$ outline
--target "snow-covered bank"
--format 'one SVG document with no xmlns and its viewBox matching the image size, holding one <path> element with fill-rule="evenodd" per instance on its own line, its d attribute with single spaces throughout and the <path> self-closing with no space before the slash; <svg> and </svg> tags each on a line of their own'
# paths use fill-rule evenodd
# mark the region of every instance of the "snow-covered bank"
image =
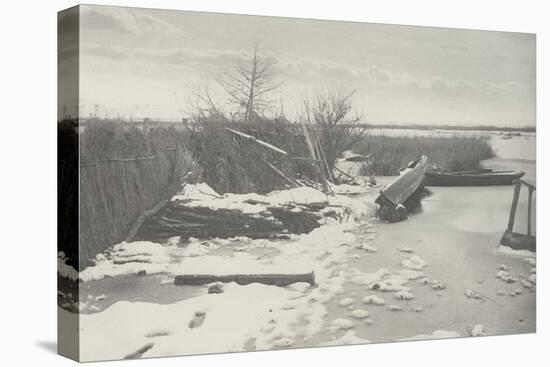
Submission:
<svg viewBox="0 0 550 367">
<path fill-rule="evenodd" d="M 139 287 L 140 298 L 114 300 L 98 312 L 86 314 L 104 288 L 84 295 L 83 302 L 90 305 L 81 315 L 81 345 L 90 351 L 84 358 L 123 358 L 127 356 L 154 356 L 328 345 L 489 335 L 534 331 L 534 305 L 536 282 L 536 262 L 534 258 L 505 255 L 496 250 L 501 233 L 466 231 L 455 225 L 456 213 L 466 209 L 484 211 L 486 206 L 479 200 L 479 207 L 443 190 L 438 190 L 423 204 L 424 211 L 397 225 L 371 221 L 369 217 L 362 217 L 376 193 L 354 196 L 336 195 L 326 200 L 334 204 L 322 210 L 337 210 L 338 215 L 325 217 L 321 226 L 306 234 L 290 235 L 284 239 L 217 238 L 183 241 L 176 237 L 162 243 L 146 241 L 118 245 L 96 259 L 96 265 L 81 273 L 81 290 L 92 284 L 110 284 L 117 279 L 149 279 L 148 285 L 160 288 L 166 293 L 193 288 L 192 294 L 162 302 L 145 289 Z M 313 287 L 304 282 L 282 287 L 253 284 L 242 286 L 232 283 L 221 285 L 221 293 L 209 293 L 209 286 L 180 287 L 173 285 L 173 276 L 181 274 L 303 273 L 314 271 L 317 285 Z M 221 200 L 256 205 L 273 199 L 231 196 L 221 199 L 206 195 L 203 201 Z M 117 274 L 144 274 L 163 273 L 158 276 L 117 276 Z"/>
<path fill-rule="evenodd" d="M 328 196 L 317 190 L 307 187 L 272 192 L 266 195 L 250 194 L 228 194 L 221 196 L 205 184 L 185 185 L 171 200 L 184 202 L 186 206 L 197 207 L 207 207 L 213 210 L 222 209 L 238 210 L 251 215 L 267 211 L 269 207 L 280 206 L 295 206 L 295 210 L 301 210 L 299 206 L 316 204 L 322 206 L 321 212 L 327 215 L 321 218 L 320 227 L 307 234 L 301 235 L 289 235 L 289 240 L 284 242 L 271 242 L 263 239 L 255 240 L 245 237 L 235 237 L 227 239 L 214 238 L 200 241 L 192 238 L 185 244 L 179 244 L 179 238 L 175 237 L 163 244 L 149 241 L 123 242 L 113 246 L 104 253 L 98 254 L 94 260 L 94 266 L 90 266 L 79 273 L 66 263 L 64 256 L 60 254 L 58 261 L 58 275 L 75 280 L 86 281 L 112 276 L 142 272 L 147 274 L 166 273 L 171 275 L 190 274 L 197 272 L 221 275 L 241 272 L 258 273 L 270 272 L 289 273 L 306 268 L 310 271 L 319 267 L 314 257 L 344 243 L 353 241 L 352 236 L 346 232 L 352 228 L 356 220 L 373 210 L 373 204 L 363 196 L 349 197 L 345 195 Z M 220 248 L 243 248 L 271 248 L 279 253 L 275 259 L 268 257 L 260 259 L 243 251 L 229 256 L 198 256 L 208 254 Z M 317 252 L 307 253 L 309 261 L 304 263 L 301 258 L 296 256 L 296 252 L 311 251 L 303 246 L 309 247 Z M 363 188 L 363 192 L 368 192 L 369 188 Z"/>
<path fill-rule="evenodd" d="M 152 343 L 153 347 L 145 353 L 144 357 L 169 356 L 187 354 L 227 352 L 292 346 L 295 337 L 303 338 L 320 331 L 325 310 L 319 303 L 310 303 L 303 295 L 303 291 L 287 287 L 283 288 L 256 284 L 240 286 L 233 283 L 225 285 L 223 294 L 206 294 L 177 303 L 166 305 L 141 302 L 136 303 L 118 302 L 103 312 L 91 315 L 81 315 L 80 320 L 82 353 L 81 357 L 84 361 L 96 359 L 119 359 L 124 358 L 148 343 Z M 296 329 L 290 327 L 302 317 L 307 318 L 309 322 L 305 327 Z M 203 320 L 199 327 L 191 322 L 198 315 L 203 315 Z"/>
<path fill-rule="evenodd" d="M 329 215 L 323 217 L 321 226 L 306 234 L 291 234 L 284 240 L 251 239 L 246 237 L 181 241 L 177 237 L 163 243 L 144 241 L 118 244 L 96 257 L 95 263 L 76 276 L 84 282 L 127 274 L 166 274 L 168 279 L 181 274 L 258 274 L 314 272 L 317 286 L 311 287 L 303 282 L 284 287 L 255 284 L 240 286 L 234 283 L 224 285 L 222 293 L 210 294 L 206 285 L 198 296 L 165 305 L 149 302 L 117 302 L 100 312 L 80 315 L 81 339 L 84 360 L 99 359 L 116 359 L 139 354 L 145 357 L 181 354 L 191 354 L 292 347 L 297 339 L 302 343 L 325 329 L 328 302 L 343 291 L 343 285 L 348 279 L 348 275 L 341 271 L 342 265 L 356 260 L 348 254 L 358 241 L 353 233 L 360 225 L 367 226 L 365 215 L 373 211 L 372 198 L 355 192 L 353 197 L 340 194 L 331 197 L 309 187 L 275 192 L 265 195 L 218 195 L 205 185 L 187 186 L 175 199 L 191 205 L 223 209 L 231 208 L 254 214 L 270 206 L 322 204 Z M 362 318 L 369 313 L 365 310 L 358 310 L 353 317 Z M 364 341 L 350 334 L 341 341 Z M 63 273 L 75 279 L 75 273 L 63 268 Z"/>
<path fill-rule="evenodd" d="M 274 191 L 266 195 L 262 195 L 254 193 L 244 194 L 227 194 L 221 195 L 216 192 L 205 183 L 199 184 L 185 184 L 178 193 L 171 198 L 171 201 L 178 201 L 185 202 L 185 205 L 191 207 L 205 207 L 213 210 L 222 209 L 232 209 L 241 211 L 245 213 L 252 214 L 259 213 L 266 210 L 270 206 L 298 205 L 313 205 L 317 204 L 326 205 L 330 204 L 330 197 L 323 193 L 311 187 L 302 187 L 285 190 Z"/>
<path fill-rule="evenodd" d="M 347 245 L 351 245 L 355 238 L 349 231 L 354 227 L 349 223 L 337 223 L 320 227 L 305 235 L 291 235 L 289 240 L 283 241 L 256 240 L 240 237 L 229 239 L 214 239 L 202 241 L 195 240 L 182 246 L 175 244 L 160 244 L 152 242 L 143 242 L 122 243 L 114 246 L 108 253 L 99 255 L 95 262 L 95 266 L 91 266 L 80 272 L 79 277 L 82 281 L 86 281 L 126 274 L 136 274 L 141 271 L 147 274 L 165 273 L 173 276 L 183 274 L 212 274 L 216 275 L 278 273 L 301 273 L 314 271 L 317 279 L 325 272 L 322 259 L 330 261 L 341 262 Z M 270 256 L 260 257 L 251 253 L 251 249 L 261 249 Z M 232 249 L 231 255 L 215 253 L 222 248 Z"/>
</svg>

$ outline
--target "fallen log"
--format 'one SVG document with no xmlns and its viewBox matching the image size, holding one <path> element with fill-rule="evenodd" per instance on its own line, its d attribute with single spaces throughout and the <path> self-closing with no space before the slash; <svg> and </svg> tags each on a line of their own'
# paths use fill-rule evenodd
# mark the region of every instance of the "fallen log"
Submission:
<svg viewBox="0 0 550 367">
<path fill-rule="evenodd" d="M 215 275 L 198 274 L 190 275 L 179 275 L 175 277 L 174 282 L 175 285 L 203 285 L 218 282 L 228 283 L 229 282 L 235 282 L 240 285 L 245 285 L 253 283 L 260 283 L 268 285 L 287 286 L 299 282 L 309 283 L 311 286 L 315 285 L 315 279 L 314 272 L 303 274 L 248 274 L 226 275 L 219 276 Z"/>
<path fill-rule="evenodd" d="M 149 210 L 144 211 L 137 219 L 134 224 L 129 231 L 125 239 L 125 242 L 131 242 L 145 222 L 148 218 L 153 216 L 157 214 L 160 210 L 164 208 L 168 202 L 168 200 L 164 200 L 159 203 Z"/>
<path fill-rule="evenodd" d="M 131 240 L 154 241 L 179 235 L 184 241 L 192 237 L 201 239 L 216 238 L 229 238 L 239 236 L 246 236 L 252 238 L 267 238 L 276 237 L 280 234 L 287 233 L 293 233 L 297 234 L 308 233 L 320 226 L 319 221 L 324 214 L 317 211 L 327 206 L 299 206 L 300 210 L 295 210 L 295 206 L 287 207 L 266 207 L 264 212 L 252 214 L 233 209 L 213 209 L 205 207 L 190 207 L 178 202 L 172 201 L 160 210 L 156 215 L 148 217 Z"/>
</svg>

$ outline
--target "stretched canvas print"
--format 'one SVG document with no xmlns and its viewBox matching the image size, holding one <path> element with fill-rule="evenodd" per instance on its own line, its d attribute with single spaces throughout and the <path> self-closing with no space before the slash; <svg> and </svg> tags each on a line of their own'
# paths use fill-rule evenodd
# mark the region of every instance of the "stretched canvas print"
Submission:
<svg viewBox="0 0 550 367">
<path fill-rule="evenodd" d="M 58 346 L 60 354 L 81 361 L 110 360 L 494 335 L 536 332 L 536 197 L 535 34 L 531 34 L 103 6 L 82 5 L 59 12 L 58 21 L 58 218 Z"/>
</svg>

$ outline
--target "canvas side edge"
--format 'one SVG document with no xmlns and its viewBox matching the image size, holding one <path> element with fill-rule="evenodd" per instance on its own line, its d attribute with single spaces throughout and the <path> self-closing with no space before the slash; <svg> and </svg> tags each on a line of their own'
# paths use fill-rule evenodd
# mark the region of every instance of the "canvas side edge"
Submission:
<svg viewBox="0 0 550 367">
<path fill-rule="evenodd" d="M 80 10 L 78 5 L 58 12 L 58 116 L 57 120 L 58 130 L 57 136 L 58 162 L 57 167 L 58 189 L 57 239 L 58 253 L 58 267 L 57 282 L 58 286 L 57 341 L 57 348 L 58 354 L 76 361 L 80 361 L 79 324 L 79 312 L 77 307 L 79 298 L 78 278 L 73 275 L 78 274 L 79 266 L 79 230 L 78 226 L 79 204 L 79 139 L 78 135 L 79 121 L 79 62 Z M 72 272 L 60 271 L 60 262 L 65 263 L 73 268 L 64 267 L 65 271 L 72 268 Z M 60 260 L 60 253 L 65 254 Z"/>
</svg>

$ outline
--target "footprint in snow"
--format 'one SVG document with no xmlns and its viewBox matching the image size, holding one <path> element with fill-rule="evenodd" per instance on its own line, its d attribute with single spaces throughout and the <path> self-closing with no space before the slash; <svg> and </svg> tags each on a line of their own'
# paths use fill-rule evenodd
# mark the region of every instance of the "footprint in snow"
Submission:
<svg viewBox="0 0 550 367">
<path fill-rule="evenodd" d="M 135 359 L 140 358 L 148 351 L 153 348 L 154 344 L 155 343 L 148 343 L 143 346 L 135 351 L 125 356 L 124 359 Z"/>
<path fill-rule="evenodd" d="M 293 340 L 289 338 L 283 338 L 275 341 L 273 345 L 278 348 L 283 348 L 291 346 L 293 343 L 294 345 L 294 340 Z"/>
<path fill-rule="evenodd" d="M 396 311 L 401 311 L 404 309 L 400 306 L 396 305 L 392 305 L 388 306 L 388 308 L 390 311 L 398 312 Z"/>
<path fill-rule="evenodd" d="M 206 316 L 206 313 L 202 311 L 196 311 L 193 317 L 189 323 L 189 328 L 195 328 L 200 327 L 203 323 Z"/>
<path fill-rule="evenodd" d="M 394 294 L 394 298 L 400 300 L 409 300 L 414 299 L 414 295 L 410 292 L 406 291 L 399 291 Z"/>
<path fill-rule="evenodd" d="M 155 331 L 157 332 L 152 332 L 145 335 L 145 337 L 150 338 L 162 337 L 170 335 L 171 334 L 167 331 Z"/>
</svg>

